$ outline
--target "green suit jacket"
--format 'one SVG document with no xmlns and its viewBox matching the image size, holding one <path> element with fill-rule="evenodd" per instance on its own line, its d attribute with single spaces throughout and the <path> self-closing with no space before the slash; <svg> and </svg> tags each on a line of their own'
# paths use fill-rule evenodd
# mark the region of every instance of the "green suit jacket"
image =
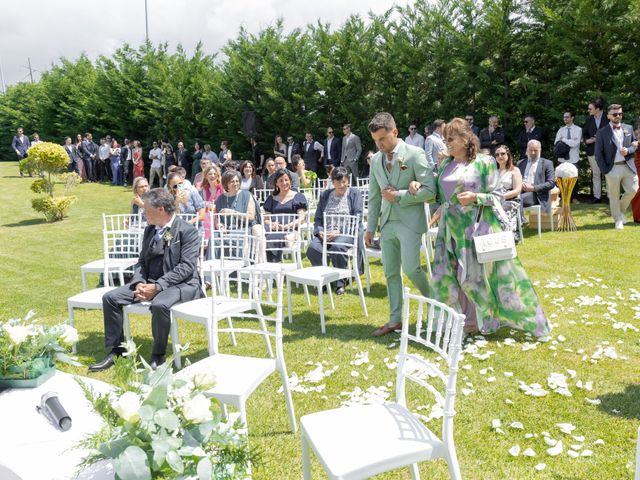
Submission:
<svg viewBox="0 0 640 480">
<path fill-rule="evenodd" d="M 388 220 L 392 209 L 395 209 L 394 215 L 408 228 L 416 233 L 421 234 L 427 231 L 426 218 L 424 210 L 424 203 L 434 201 L 436 194 L 436 184 L 432 169 L 427 163 L 424 150 L 407 144 L 400 140 L 400 145 L 391 173 L 387 172 L 385 165 L 385 156 L 381 151 L 374 155 L 370 169 L 369 201 L 368 208 L 368 232 L 375 232 L 379 218 L 381 230 Z M 388 185 L 395 187 L 398 191 L 395 202 L 391 203 L 383 199 L 381 192 Z M 422 186 L 414 196 L 408 192 L 409 183 L 414 180 L 419 182 Z"/>
</svg>

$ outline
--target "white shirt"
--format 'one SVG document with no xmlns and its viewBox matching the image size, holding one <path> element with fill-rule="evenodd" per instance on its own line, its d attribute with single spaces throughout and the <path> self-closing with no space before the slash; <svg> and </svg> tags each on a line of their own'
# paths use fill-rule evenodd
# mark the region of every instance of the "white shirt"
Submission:
<svg viewBox="0 0 640 480">
<path fill-rule="evenodd" d="M 396 163 L 397 159 L 397 153 L 400 147 L 402 142 L 403 142 L 402 139 L 398 139 L 398 142 L 392 151 L 393 156 L 392 157 L 391 164 L 392 166 Z M 386 170 L 386 166 L 389 161 L 386 153 L 382 152 L 384 163 L 385 168 Z"/>
<path fill-rule="evenodd" d="M 614 128 L 610 122 L 610 127 L 613 132 L 613 138 L 617 148 L 616 155 L 614 161 L 615 163 L 622 162 L 626 161 L 625 157 L 620 153 L 620 149 L 621 149 L 624 143 L 624 132 L 620 124 L 620 128 Z"/>
<path fill-rule="evenodd" d="M 424 148 L 425 139 L 424 138 L 421 134 L 417 133 L 416 133 L 412 136 L 411 134 L 407 136 L 404 140 L 406 144 L 418 147 L 422 149 Z"/>
<path fill-rule="evenodd" d="M 100 145 L 99 150 L 99 157 L 101 160 L 105 160 L 109 158 L 110 154 L 110 149 L 109 145 L 105 143 L 105 144 Z"/>
<path fill-rule="evenodd" d="M 535 174 L 538 166 L 539 158 L 534 159 L 536 160 L 528 159 L 526 169 L 525 167 L 524 182 L 534 186 Z"/>
<path fill-rule="evenodd" d="M 161 168 L 162 166 L 162 149 L 158 147 L 157 148 L 151 149 L 149 155 L 155 158 L 152 158 L 152 163 L 150 167 L 153 168 Z"/>
<path fill-rule="evenodd" d="M 562 140 L 565 143 L 570 147 L 569 158 L 565 159 L 560 158 L 558 162 L 567 162 L 575 164 L 579 161 L 580 147 L 580 143 L 582 136 L 582 129 L 574 124 L 569 126 L 565 125 L 558 130 L 555 139 L 554 144 Z"/>
<path fill-rule="evenodd" d="M 335 137 L 327 137 L 326 145 L 327 151 L 327 159 L 330 160 L 331 160 L 331 144 Z"/>
</svg>

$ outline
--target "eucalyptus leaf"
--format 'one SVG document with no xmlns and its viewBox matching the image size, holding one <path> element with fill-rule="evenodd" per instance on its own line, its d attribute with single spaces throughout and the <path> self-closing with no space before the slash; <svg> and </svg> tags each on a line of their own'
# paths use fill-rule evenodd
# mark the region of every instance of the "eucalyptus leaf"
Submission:
<svg viewBox="0 0 640 480">
<path fill-rule="evenodd" d="M 142 405 L 138 411 L 141 420 L 147 421 L 151 421 L 154 419 L 154 415 L 156 410 L 153 406 L 149 405 Z"/>
<path fill-rule="evenodd" d="M 119 438 L 114 440 L 103 443 L 100 445 L 99 450 L 105 457 L 114 459 L 118 457 L 127 447 L 129 443 L 128 439 L 124 438 Z"/>
<path fill-rule="evenodd" d="M 212 464 L 208 457 L 205 457 L 200 460 L 197 465 L 197 472 L 199 480 L 210 480 L 212 476 Z"/>
<path fill-rule="evenodd" d="M 165 461 L 167 453 L 171 450 L 170 443 L 163 439 L 151 441 L 151 445 L 153 450 L 153 470 L 157 471 L 161 468 Z"/>
<path fill-rule="evenodd" d="M 155 407 L 155 409 L 159 409 L 165 407 L 167 402 L 167 384 L 159 384 L 154 386 L 143 403 L 143 405 L 149 405 Z"/>
<path fill-rule="evenodd" d="M 184 465 L 182 459 L 176 450 L 172 450 L 167 453 L 166 460 L 169 465 L 175 472 L 180 474 L 184 472 Z"/>
<path fill-rule="evenodd" d="M 151 473 L 146 453 L 140 447 L 134 446 L 130 446 L 115 459 L 114 464 L 117 477 L 124 480 L 151 480 Z"/>
<path fill-rule="evenodd" d="M 154 416 L 154 422 L 158 425 L 169 430 L 174 430 L 180 426 L 180 421 L 177 415 L 171 411 L 167 409 L 161 409 L 156 412 Z"/>
</svg>

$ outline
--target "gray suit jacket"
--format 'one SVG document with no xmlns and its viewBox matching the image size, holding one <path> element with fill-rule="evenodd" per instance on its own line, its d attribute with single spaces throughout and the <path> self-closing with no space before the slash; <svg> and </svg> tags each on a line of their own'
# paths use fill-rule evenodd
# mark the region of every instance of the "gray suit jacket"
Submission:
<svg viewBox="0 0 640 480">
<path fill-rule="evenodd" d="M 342 139 L 341 160 L 341 164 L 352 162 L 358 163 L 360 157 L 362 152 L 361 142 L 358 136 L 352 133 L 349 137 L 343 137 Z"/>
<path fill-rule="evenodd" d="M 426 159 L 429 166 L 436 172 L 438 164 L 438 153 L 446 148 L 445 147 L 442 137 L 438 133 L 433 133 L 426 139 L 424 148 L 425 152 Z"/>
<path fill-rule="evenodd" d="M 551 206 L 549 193 L 555 186 L 555 173 L 553 163 L 549 160 L 542 158 L 540 158 L 536 169 L 533 186 L 535 191 L 533 192 L 538 201 L 538 203 L 543 211 L 548 212 L 551 210 Z M 522 174 L 523 182 L 526 181 L 525 172 L 528 160 L 526 158 L 519 161 L 517 165 Z"/>
</svg>

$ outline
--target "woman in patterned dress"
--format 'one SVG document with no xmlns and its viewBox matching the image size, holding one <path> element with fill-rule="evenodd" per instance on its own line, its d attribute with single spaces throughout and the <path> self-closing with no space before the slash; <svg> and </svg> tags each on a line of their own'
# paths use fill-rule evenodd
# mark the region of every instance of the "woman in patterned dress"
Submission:
<svg viewBox="0 0 640 480">
<path fill-rule="evenodd" d="M 435 247 L 433 275 L 431 281 L 432 297 L 465 313 L 465 333 L 492 333 L 502 327 L 517 328 L 539 337 L 549 333 L 550 327 L 531 283 L 519 259 L 497 261 L 483 265 L 478 262 L 472 237 L 502 230 L 506 220 L 500 204 L 501 200 L 496 164 L 491 157 L 479 153 L 478 141 L 465 119 L 455 118 L 445 127 L 444 136 L 450 157 L 443 161 L 437 179 L 439 196 L 442 204 L 440 208 L 441 220 Z"/>
</svg>

